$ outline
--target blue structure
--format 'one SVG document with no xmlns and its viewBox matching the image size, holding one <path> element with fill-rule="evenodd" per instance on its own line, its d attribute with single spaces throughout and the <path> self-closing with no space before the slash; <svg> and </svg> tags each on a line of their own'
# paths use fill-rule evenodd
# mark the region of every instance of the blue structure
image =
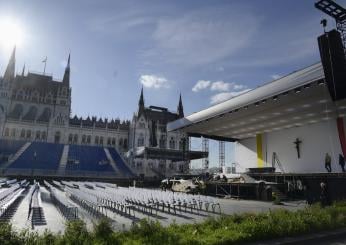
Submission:
<svg viewBox="0 0 346 245">
<path fill-rule="evenodd" d="M 66 171 L 89 171 L 98 172 L 102 171 L 113 172 L 114 170 L 110 164 L 104 151 L 103 147 L 88 146 L 74 145 L 70 145 L 69 148 L 68 158 L 68 162 L 66 166 Z"/>
<path fill-rule="evenodd" d="M 63 149 L 63 145 L 59 144 L 48 143 L 40 142 L 32 142 L 30 146 L 20 155 L 18 159 L 13 162 L 10 167 L 12 168 L 35 169 L 57 170 L 59 165 Z"/>
<path fill-rule="evenodd" d="M 61 144 L 42 142 L 31 142 L 29 146 L 15 159 L 12 158 L 12 163 L 8 161 L 23 147 L 26 142 L 22 141 L 6 140 L 0 139 L 0 168 L 3 173 L 25 175 L 32 175 L 39 176 L 43 175 L 56 176 L 65 176 L 84 177 L 88 176 L 121 177 L 135 177 L 115 148 L 108 147 L 111 159 L 108 159 L 104 148 L 100 146 L 72 145 L 68 145 L 68 151 L 63 154 L 65 145 Z M 112 166 L 113 159 L 116 166 Z"/>
<path fill-rule="evenodd" d="M 13 155 L 23 146 L 25 142 L 23 141 L 15 141 L 0 139 L 0 164 L 1 164 L 7 161 L 9 156 Z"/>
<path fill-rule="evenodd" d="M 132 177 L 135 175 L 132 172 L 123 160 L 119 154 L 116 150 L 117 149 L 112 148 L 108 148 L 109 151 L 111 156 L 115 162 L 116 165 L 121 173 L 126 176 Z"/>
</svg>

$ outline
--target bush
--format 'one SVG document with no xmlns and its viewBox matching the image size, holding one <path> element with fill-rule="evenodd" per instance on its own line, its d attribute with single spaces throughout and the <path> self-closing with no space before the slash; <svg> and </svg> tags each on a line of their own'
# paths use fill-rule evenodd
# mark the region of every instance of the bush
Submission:
<svg viewBox="0 0 346 245">
<path fill-rule="evenodd" d="M 67 222 L 65 232 L 62 238 L 62 244 L 75 245 L 84 245 L 93 244 L 92 242 L 90 233 L 87 230 L 85 223 L 83 221 L 77 220 L 79 221 L 75 221 Z"/>
<path fill-rule="evenodd" d="M 81 244 L 85 245 L 92 244 L 107 245 L 128 244 L 135 245 L 148 244 L 167 245 L 172 244 L 176 245 L 183 244 L 204 245 L 208 244 L 217 245 L 236 244 L 241 242 L 261 240 L 295 235 L 332 229 L 346 227 L 346 202 L 338 202 L 324 209 L 317 205 L 293 212 L 282 209 L 259 214 L 246 213 L 244 214 L 224 215 L 217 218 L 211 218 L 199 224 L 188 224 L 178 225 L 174 223 L 168 227 L 164 227 L 157 221 L 142 220 L 128 231 L 124 232 L 113 231 L 111 223 L 106 219 L 101 220 L 94 228 L 92 232 L 87 231 L 85 223 L 79 221 L 67 222 L 64 234 L 56 234 L 46 231 L 41 235 L 25 230 L 19 233 L 15 232 L 10 224 L 4 223 L 0 224 L 0 245 L 38 244 L 43 245 Z"/>
</svg>

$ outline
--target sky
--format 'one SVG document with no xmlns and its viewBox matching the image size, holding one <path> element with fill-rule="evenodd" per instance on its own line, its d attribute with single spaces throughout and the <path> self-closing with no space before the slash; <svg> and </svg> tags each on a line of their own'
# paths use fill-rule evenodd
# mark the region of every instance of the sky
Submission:
<svg viewBox="0 0 346 245">
<path fill-rule="evenodd" d="M 335 26 L 334 22 L 314 7 L 314 0 L 190 0 L 163 1 L 153 0 L 129 0 L 125 1 L 107 0 L 63 0 L 57 1 L 35 0 L 0 0 L 0 74 L 4 72 L 14 43 L 10 43 L 6 38 L 6 30 L 1 23 L 11 22 L 21 31 L 17 42 L 17 71 L 20 73 L 24 64 L 29 71 L 42 72 L 44 65 L 42 61 L 47 56 L 47 65 L 46 72 L 61 81 L 69 52 L 71 57 L 72 114 L 80 116 L 99 116 L 111 118 L 130 119 L 136 110 L 141 86 L 144 86 L 145 104 L 166 107 L 174 112 L 177 108 L 179 95 L 181 92 L 186 115 L 190 114 L 237 95 L 270 81 L 320 61 L 316 39 L 323 31 L 319 21 L 323 18 L 328 18 L 328 30 Z M 346 0 L 338 0 L 339 5 L 346 6 Z"/>
</svg>

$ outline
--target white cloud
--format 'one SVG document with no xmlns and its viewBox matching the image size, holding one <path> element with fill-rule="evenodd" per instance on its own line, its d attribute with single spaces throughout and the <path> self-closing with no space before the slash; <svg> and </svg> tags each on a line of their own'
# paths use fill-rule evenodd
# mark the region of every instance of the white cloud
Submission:
<svg viewBox="0 0 346 245">
<path fill-rule="evenodd" d="M 238 84 L 233 82 L 229 83 L 222 81 L 223 80 L 213 82 L 208 80 L 199 80 L 194 86 L 192 89 L 193 92 L 198 92 L 205 89 L 210 88 L 210 91 L 223 92 L 228 92 L 232 90 L 243 90 L 247 88 L 247 86 L 246 85 Z"/>
<path fill-rule="evenodd" d="M 234 84 L 233 89 L 236 90 L 241 90 L 246 88 L 247 86 L 246 85 L 238 84 Z"/>
<path fill-rule="evenodd" d="M 192 89 L 193 92 L 200 92 L 198 91 L 203 90 L 209 87 L 211 83 L 210 81 L 203 80 L 199 80 L 194 86 Z"/>
<path fill-rule="evenodd" d="M 179 18 L 163 18 L 158 21 L 157 26 L 153 34 L 153 38 L 157 45 L 156 49 L 157 53 L 160 57 L 164 56 L 166 61 L 193 66 L 207 64 L 220 60 L 237 52 L 251 43 L 255 34 L 258 30 L 260 23 L 258 16 L 251 14 L 251 10 L 245 11 L 217 8 L 209 8 L 207 9 L 201 9 L 187 13 Z"/>
<path fill-rule="evenodd" d="M 237 96 L 246 92 L 250 91 L 250 89 L 245 89 L 240 91 L 226 92 L 219 93 L 217 94 L 212 96 L 210 102 L 210 104 L 216 104 L 227 100 L 233 97 Z"/>
<path fill-rule="evenodd" d="M 282 76 L 277 74 L 273 74 L 272 76 L 271 74 L 271 78 L 275 80 L 276 80 L 282 77 Z"/>
<path fill-rule="evenodd" d="M 217 82 L 213 82 L 210 88 L 213 91 L 229 91 L 231 87 L 234 84 L 223 82 L 225 81 L 215 81 Z"/>
<path fill-rule="evenodd" d="M 169 82 L 166 78 L 154 75 L 141 75 L 141 76 L 139 80 L 141 84 L 143 84 L 144 87 L 157 89 L 162 88 L 169 88 L 170 86 Z"/>
</svg>

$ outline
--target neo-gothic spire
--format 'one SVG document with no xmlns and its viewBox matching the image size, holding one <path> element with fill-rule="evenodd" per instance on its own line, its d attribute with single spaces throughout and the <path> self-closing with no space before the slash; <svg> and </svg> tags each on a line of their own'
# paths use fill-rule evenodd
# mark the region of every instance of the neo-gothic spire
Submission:
<svg viewBox="0 0 346 245">
<path fill-rule="evenodd" d="M 3 79 L 6 82 L 10 82 L 14 80 L 15 72 L 15 57 L 16 47 L 14 47 L 13 51 L 8 64 L 4 74 Z"/>
<path fill-rule="evenodd" d="M 139 111 L 138 109 L 139 114 L 144 111 L 145 106 L 144 102 L 143 87 L 143 85 L 141 91 L 139 102 L 138 106 L 139 104 Z"/>
<path fill-rule="evenodd" d="M 184 116 L 183 104 L 182 103 L 181 92 L 180 94 L 179 101 L 177 109 L 177 112 L 179 116 L 179 118 L 183 118 Z"/>
<path fill-rule="evenodd" d="M 67 66 L 66 66 L 64 75 L 63 79 L 63 83 L 69 86 L 70 80 L 70 55 L 69 53 L 68 59 Z"/>
<path fill-rule="evenodd" d="M 24 63 L 22 71 L 22 74 L 20 75 L 24 76 L 25 74 L 25 63 Z"/>
</svg>

